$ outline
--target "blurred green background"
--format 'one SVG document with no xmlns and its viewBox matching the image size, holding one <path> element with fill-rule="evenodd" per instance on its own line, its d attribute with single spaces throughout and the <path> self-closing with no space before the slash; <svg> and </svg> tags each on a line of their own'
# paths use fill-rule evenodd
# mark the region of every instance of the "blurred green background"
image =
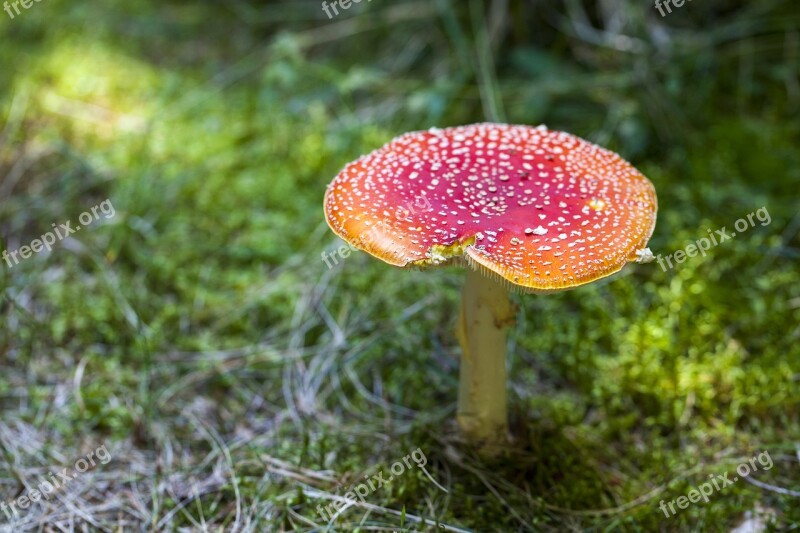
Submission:
<svg viewBox="0 0 800 533">
<path fill-rule="evenodd" d="M 797 530 L 800 524 L 800 4 L 793 0 L 687 2 L 664 17 L 647 0 L 376 0 L 355 4 L 329 20 L 318 1 L 107 1 L 87 3 L 42 0 L 13 18 L 0 11 L 0 248 L 13 251 L 108 199 L 116 211 L 17 265 L 0 264 L 0 503 L 14 500 L 44 477 L 105 444 L 114 460 L 76 477 L 64 491 L 21 512 L 14 523 L 0 513 L 0 531 L 723 531 Z M 509 393 L 516 450 L 500 461 L 485 462 L 460 440 L 454 421 L 459 349 L 453 331 L 463 270 L 399 271 L 358 252 L 329 270 L 320 254 L 341 244 L 326 227 L 321 210 L 325 187 L 343 165 L 405 131 L 491 120 L 560 128 L 617 151 L 652 179 L 661 207 L 650 248 L 664 256 L 765 206 L 772 219 L 666 272 L 655 263 L 630 267 L 614 279 L 550 296 L 514 296 L 521 310 L 511 335 Z M 315 509 L 418 448 L 426 455 L 426 472 L 412 468 L 330 522 Z M 668 518 L 658 507 L 766 450 L 775 464 Z"/>
</svg>

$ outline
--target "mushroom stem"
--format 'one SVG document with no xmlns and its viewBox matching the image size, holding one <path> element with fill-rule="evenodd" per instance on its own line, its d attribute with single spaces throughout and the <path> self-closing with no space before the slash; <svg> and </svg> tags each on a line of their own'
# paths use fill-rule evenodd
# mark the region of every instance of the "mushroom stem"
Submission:
<svg viewBox="0 0 800 533">
<path fill-rule="evenodd" d="M 506 330 L 514 321 L 514 311 L 505 286 L 468 267 L 465 283 L 463 287 L 460 315 L 457 332 L 462 351 L 457 419 L 462 430 L 469 440 L 486 448 L 505 442 L 508 436 L 506 389 Z"/>
</svg>

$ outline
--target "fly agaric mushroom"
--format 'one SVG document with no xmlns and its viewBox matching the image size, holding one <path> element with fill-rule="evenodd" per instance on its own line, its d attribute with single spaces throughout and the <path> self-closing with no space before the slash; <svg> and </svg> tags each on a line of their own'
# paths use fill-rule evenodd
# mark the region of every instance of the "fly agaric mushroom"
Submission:
<svg viewBox="0 0 800 533">
<path fill-rule="evenodd" d="M 653 257 L 646 245 L 655 227 L 657 203 L 654 187 L 645 176 L 616 154 L 567 133 L 520 125 L 484 123 L 444 129 L 434 129 L 402 135 L 379 149 L 347 165 L 328 186 L 324 203 L 327 223 L 339 237 L 391 265 L 402 267 L 433 267 L 458 262 L 469 266 L 462 294 L 458 336 L 462 349 L 457 422 L 470 440 L 490 446 L 504 441 L 507 435 L 506 377 L 506 329 L 515 319 L 506 288 L 541 293 L 571 289 L 611 275 L 630 262 L 649 262 Z M 418 205 L 421 198 L 428 209 L 403 210 L 404 217 L 393 216 L 401 206 Z"/>
</svg>

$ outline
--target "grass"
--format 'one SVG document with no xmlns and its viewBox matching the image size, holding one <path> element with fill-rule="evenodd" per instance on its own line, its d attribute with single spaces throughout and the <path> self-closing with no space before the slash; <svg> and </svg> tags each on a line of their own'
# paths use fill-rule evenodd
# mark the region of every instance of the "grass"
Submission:
<svg viewBox="0 0 800 533">
<path fill-rule="evenodd" d="M 506 11 L 474 2 L 375 2 L 357 5 L 330 22 L 316 2 L 268 3 L 109 2 L 92 6 L 49 0 L 0 23 L 6 42 L 0 52 L 0 242 L 12 251 L 109 198 L 116 212 L 0 274 L 0 452 L 0 502 L 10 502 L 46 476 L 105 444 L 113 460 L 78 476 L 48 501 L 36 503 L 5 529 L 323 531 L 439 530 L 462 531 L 728 531 L 752 515 L 786 532 L 800 526 L 800 262 L 798 201 L 800 122 L 800 9 L 787 1 L 690 3 L 661 19 L 649 5 L 625 1 L 610 10 L 569 1 L 546 5 L 509 0 Z M 343 165 L 405 131 L 494 118 L 567 130 L 618 151 L 654 181 L 661 206 L 651 249 L 666 256 L 764 206 L 771 219 L 665 272 L 655 264 L 632 267 L 613 279 L 554 296 L 515 296 L 520 312 L 510 343 L 510 401 L 517 448 L 494 463 L 483 461 L 460 439 L 453 423 L 459 354 L 454 329 L 462 271 L 400 272 L 358 252 L 330 270 L 320 256 L 338 244 L 321 217 L 324 188 Z M 725 488 L 667 519 L 658 508 L 766 450 L 775 466 Z M 329 524 L 316 510 L 419 448 L 427 471 L 412 465 Z"/>
</svg>

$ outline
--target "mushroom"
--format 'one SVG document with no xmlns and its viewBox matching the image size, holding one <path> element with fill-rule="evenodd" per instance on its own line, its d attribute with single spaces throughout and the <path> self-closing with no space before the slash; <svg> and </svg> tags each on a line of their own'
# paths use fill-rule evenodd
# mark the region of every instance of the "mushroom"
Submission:
<svg viewBox="0 0 800 533">
<path fill-rule="evenodd" d="M 646 245 L 655 227 L 657 204 L 655 189 L 648 179 L 617 154 L 567 133 L 522 125 L 485 123 L 442 129 L 406 133 L 377 150 L 345 166 L 328 187 L 323 204 L 329 228 L 351 245 L 395 266 L 427 268 L 459 263 L 468 266 L 463 289 L 457 335 L 462 349 L 457 420 L 467 439 L 484 446 L 500 445 L 508 439 L 506 391 L 506 328 L 513 324 L 515 312 L 508 295 L 508 288 L 522 292 L 543 293 L 572 289 L 618 272 L 629 262 L 649 262 L 653 257 Z M 403 217 L 393 215 L 401 208 Z M 425 209 L 408 209 L 419 204 Z"/>
</svg>

